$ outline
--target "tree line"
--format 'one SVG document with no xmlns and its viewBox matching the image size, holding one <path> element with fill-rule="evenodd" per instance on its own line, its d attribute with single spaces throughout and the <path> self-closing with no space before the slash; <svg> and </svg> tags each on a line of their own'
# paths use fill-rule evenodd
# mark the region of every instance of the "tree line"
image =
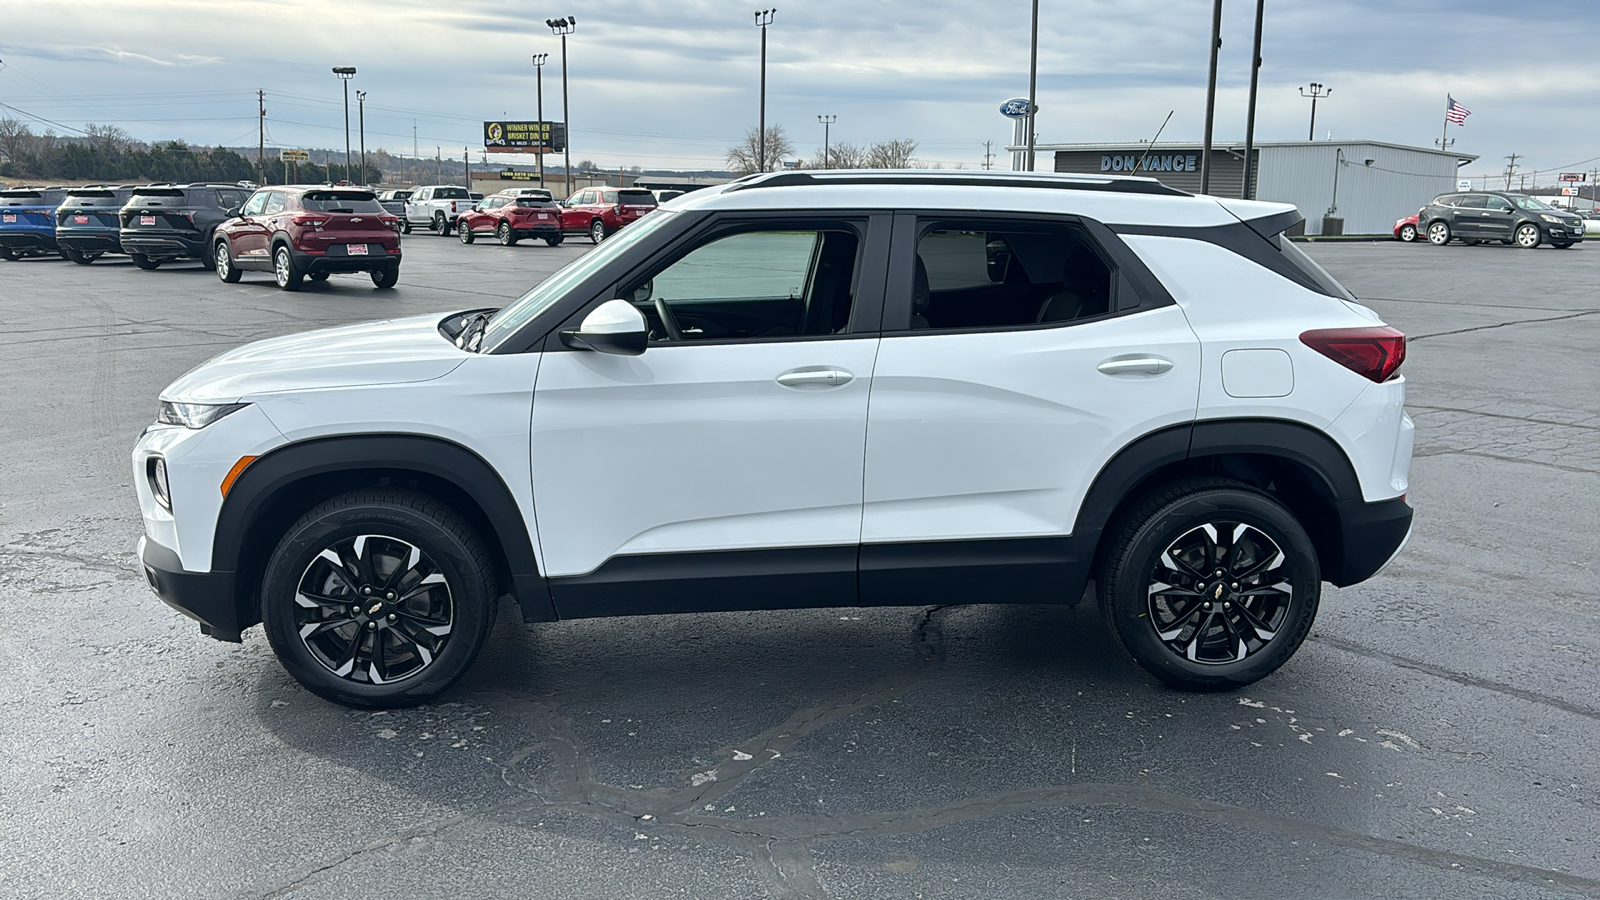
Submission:
<svg viewBox="0 0 1600 900">
<path fill-rule="evenodd" d="M 27 123 L 0 118 L 0 178 L 51 181 L 96 181 L 109 183 L 182 182 L 212 181 L 223 182 L 256 181 L 265 176 L 266 183 L 287 184 L 291 172 L 298 183 L 323 183 L 333 178 L 371 184 L 382 180 L 382 167 L 369 164 L 366 168 L 367 179 L 352 178 L 344 164 L 288 164 L 268 157 L 259 171 L 255 161 L 224 147 L 194 147 L 181 140 L 147 143 L 136 141 L 118 126 L 85 125 L 84 136 L 62 137 L 48 130 L 36 134 Z"/>
<path fill-rule="evenodd" d="M 817 150 L 809 160 L 797 160 L 800 169 L 891 169 L 920 167 L 914 156 L 918 143 L 908 138 L 861 145 L 845 142 L 836 142 Z M 774 171 L 784 167 L 784 162 L 792 158 L 794 148 L 782 125 L 767 126 L 765 145 L 765 166 L 761 165 L 762 150 L 759 129 L 749 128 L 743 139 L 727 151 L 727 163 L 735 174 L 744 175 L 763 170 Z"/>
</svg>

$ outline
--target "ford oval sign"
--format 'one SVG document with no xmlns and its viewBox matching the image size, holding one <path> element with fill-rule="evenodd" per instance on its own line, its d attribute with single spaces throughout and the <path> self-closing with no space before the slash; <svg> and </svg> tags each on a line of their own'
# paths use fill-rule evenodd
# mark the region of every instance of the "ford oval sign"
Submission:
<svg viewBox="0 0 1600 900">
<path fill-rule="evenodd" d="M 1030 104 L 1026 98 L 1011 98 L 1003 102 L 999 108 L 1000 113 L 1008 118 L 1019 119 L 1027 118 L 1030 113 Z"/>
</svg>

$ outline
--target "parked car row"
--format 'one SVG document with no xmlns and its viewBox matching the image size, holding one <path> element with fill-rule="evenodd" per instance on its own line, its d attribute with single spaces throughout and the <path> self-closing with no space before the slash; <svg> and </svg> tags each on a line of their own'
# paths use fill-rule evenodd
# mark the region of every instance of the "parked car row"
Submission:
<svg viewBox="0 0 1600 900">
<path fill-rule="evenodd" d="M 1588 234 L 1600 233 L 1600 219 L 1591 218 L 1591 225 L 1576 213 L 1552 206 L 1535 197 L 1514 192 L 1479 191 L 1443 194 L 1436 197 L 1416 214 L 1396 221 L 1393 233 L 1397 240 L 1412 242 L 1424 237 L 1433 245 L 1442 246 L 1454 240 L 1473 245 L 1493 240 L 1533 250 L 1545 242 L 1558 249 L 1565 249 L 1583 241 Z"/>
<path fill-rule="evenodd" d="M 585 235 L 595 244 L 658 207 L 657 195 L 647 189 L 596 187 L 580 189 L 564 201 L 556 201 L 548 189 L 529 187 L 509 188 L 486 198 L 472 199 L 464 188 L 453 186 L 419 187 L 405 197 L 393 196 L 387 203 L 404 203 L 401 230 L 408 234 L 415 228 L 427 228 L 442 236 L 457 234 L 463 244 L 472 244 L 479 235 L 492 235 L 505 245 L 512 245 L 525 238 L 542 239 L 550 246 L 557 246 L 569 235 Z"/>
</svg>

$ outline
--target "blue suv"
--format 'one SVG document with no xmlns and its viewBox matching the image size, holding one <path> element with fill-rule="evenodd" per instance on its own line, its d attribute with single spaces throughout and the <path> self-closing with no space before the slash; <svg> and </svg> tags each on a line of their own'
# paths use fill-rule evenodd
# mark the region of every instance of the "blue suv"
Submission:
<svg viewBox="0 0 1600 900">
<path fill-rule="evenodd" d="M 65 189 L 58 187 L 43 188 L 17 188 L 0 191 L 0 259 L 13 260 L 26 256 L 58 252 L 55 230 L 55 211 L 65 197 Z"/>
</svg>

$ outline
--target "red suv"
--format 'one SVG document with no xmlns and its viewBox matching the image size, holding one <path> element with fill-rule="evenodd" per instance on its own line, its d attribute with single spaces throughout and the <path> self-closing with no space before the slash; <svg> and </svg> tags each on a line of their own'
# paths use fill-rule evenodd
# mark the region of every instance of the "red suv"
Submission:
<svg viewBox="0 0 1600 900">
<path fill-rule="evenodd" d="M 595 244 L 621 228 L 656 208 L 656 198 L 649 190 L 639 189 L 596 187 L 577 191 L 562 204 L 561 230 L 565 233 L 583 233 L 588 235 Z"/>
<path fill-rule="evenodd" d="M 216 272 L 224 282 L 237 283 L 245 268 L 272 272 L 278 286 L 285 291 L 298 291 L 304 278 L 322 282 L 335 273 L 369 272 L 376 288 L 392 288 L 398 281 L 401 252 L 397 217 L 385 211 L 373 192 L 366 189 L 325 186 L 276 186 L 257 190 L 240 209 L 228 210 L 228 218 L 216 228 L 213 246 Z"/>
<path fill-rule="evenodd" d="M 479 201 L 471 210 L 458 216 L 456 222 L 458 237 L 463 244 L 472 244 L 477 234 L 493 234 L 503 246 L 511 246 L 523 238 L 543 238 L 550 247 L 562 243 L 561 221 L 562 209 L 547 195 L 529 194 L 523 195 L 497 194 Z"/>
</svg>

